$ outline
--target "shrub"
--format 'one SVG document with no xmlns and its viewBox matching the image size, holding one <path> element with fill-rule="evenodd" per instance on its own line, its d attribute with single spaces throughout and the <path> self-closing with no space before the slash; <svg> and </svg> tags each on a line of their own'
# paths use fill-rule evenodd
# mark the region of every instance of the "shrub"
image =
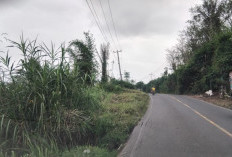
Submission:
<svg viewBox="0 0 232 157">
<path fill-rule="evenodd" d="M 123 88 L 121 86 L 110 83 L 103 83 L 105 84 L 101 84 L 101 87 L 107 92 L 111 92 L 118 93 L 123 91 Z"/>
<path fill-rule="evenodd" d="M 38 45 L 36 40 L 32 41 L 24 40 L 22 36 L 19 43 L 11 41 L 12 45 L 20 50 L 23 56 L 18 65 L 11 64 L 11 59 L 7 54 L 5 58 L 1 56 L 1 63 L 5 65 L 5 67 L 1 69 L 6 74 L 1 76 L 2 80 L 0 84 L 0 111 L 1 121 L 0 148 L 3 152 L 1 153 L 9 153 L 16 148 L 17 148 L 19 154 L 24 148 L 24 153 L 38 145 L 44 145 L 44 143 L 37 143 L 35 139 L 49 139 L 48 142 L 53 141 L 56 143 L 58 147 L 69 147 L 78 144 L 91 143 L 93 135 L 92 124 L 93 126 L 93 116 L 92 111 L 97 111 L 100 107 L 100 93 L 97 95 L 93 87 L 83 85 L 83 80 L 75 69 L 71 67 L 76 67 L 66 60 L 68 55 L 64 47 L 62 45 L 56 52 L 53 44 L 50 49 L 45 45 Z M 30 143 L 34 143 L 36 144 L 31 146 Z M 36 134 L 37 138 L 32 134 Z"/>
<path fill-rule="evenodd" d="M 135 89 L 135 86 L 129 82 L 120 80 L 112 79 L 111 79 L 110 83 L 114 84 L 115 85 L 121 86 L 122 88 Z"/>
</svg>

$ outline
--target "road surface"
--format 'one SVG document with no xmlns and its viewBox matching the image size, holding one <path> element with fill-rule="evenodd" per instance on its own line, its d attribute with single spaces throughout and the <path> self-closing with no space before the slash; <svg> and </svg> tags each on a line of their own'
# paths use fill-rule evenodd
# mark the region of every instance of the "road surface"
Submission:
<svg viewBox="0 0 232 157">
<path fill-rule="evenodd" d="M 125 147 L 119 155 L 121 157 L 232 157 L 232 110 L 227 109 L 213 105 L 209 103 L 205 102 L 185 96 L 157 94 L 151 97 L 150 105 L 144 117 L 134 129 Z"/>
</svg>

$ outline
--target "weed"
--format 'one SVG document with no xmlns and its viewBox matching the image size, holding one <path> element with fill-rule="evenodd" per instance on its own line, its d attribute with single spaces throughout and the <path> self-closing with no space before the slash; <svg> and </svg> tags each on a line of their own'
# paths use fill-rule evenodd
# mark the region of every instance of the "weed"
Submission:
<svg viewBox="0 0 232 157">
<path fill-rule="evenodd" d="M 71 156 L 116 156 L 116 151 L 110 152 L 105 149 L 116 150 L 121 144 L 125 142 L 133 128 L 139 120 L 145 111 L 148 101 L 148 96 L 138 91 L 132 90 L 126 90 L 119 84 L 111 83 L 98 86 L 94 86 L 95 78 L 96 74 L 89 74 L 93 71 L 95 71 L 94 62 L 91 63 L 91 70 L 83 62 L 79 65 L 80 58 L 76 59 L 73 64 L 69 59 L 70 57 L 63 44 L 57 50 L 52 43 L 50 48 L 44 44 L 37 44 L 36 40 L 31 41 L 25 40 L 22 35 L 19 43 L 10 40 L 12 47 L 17 47 L 23 56 L 18 64 L 14 64 L 8 54 L 4 57 L 0 58 L 1 62 L 0 71 L 4 71 L 1 75 L 0 90 L 0 156 L 7 156 L 16 157 L 20 156 L 27 157 L 36 156 L 40 157 Z M 92 54 L 93 45 L 87 37 L 87 43 L 83 44 L 78 39 L 79 49 L 78 54 L 82 54 L 89 53 L 87 59 L 93 58 Z M 92 145 L 102 147 L 79 147 L 82 145 Z M 83 153 L 86 149 L 90 149 L 90 153 Z M 131 84 L 124 83 L 125 86 L 129 85 L 132 88 Z M 79 53 L 83 48 L 85 52 Z M 81 72 L 78 70 L 81 66 Z M 89 46 L 91 50 L 87 50 Z"/>
<path fill-rule="evenodd" d="M 1 120 L 0 141 L 0 149 L 3 154 L 12 154 L 12 151 L 18 155 L 22 155 L 30 152 L 35 156 L 49 156 L 49 150 L 47 146 L 44 142 L 38 142 L 38 139 L 46 139 L 49 146 L 55 143 L 57 147 L 71 147 L 78 144 L 92 143 L 91 139 L 93 136 L 92 125 L 92 111 L 97 111 L 100 107 L 100 99 L 96 93 L 91 91 L 97 91 L 94 87 L 83 85 L 84 76 L 80 76 L 73 66 L 68 60 L 68 53 L 63 45 L 56 50 L 53 43 L 49 49 L 45 44 L 39 45 L 36 40 L 31 41 L 25 40 L 22 35 L 19 43 L 10 40 L 12 47 L 18 48 L 23 57 L 17 65 L 11 62 L 11 58 L 7 54 L 5 58 L 1 56 L 1 62 L 4 66 L 1 67 L 1 71 L 4 71 L 4 75 L 0 76 L 6 81 L 0 81 L 0 116 Z"/>
</svg>

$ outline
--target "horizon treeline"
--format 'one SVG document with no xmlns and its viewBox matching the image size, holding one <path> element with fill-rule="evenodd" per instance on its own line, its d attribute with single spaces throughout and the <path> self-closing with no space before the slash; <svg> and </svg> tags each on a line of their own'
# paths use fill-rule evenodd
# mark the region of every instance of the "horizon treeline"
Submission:
<svg viewBox="0 0 232 157">
<path fill-rule="evenodd" d="M 144 91 L 149 92 L 151 87 L 155 85 L 157 92 L 183 94 L 192 93 L 203 93 L 210 89 L 217 93 L 221 89 L 229 91 L 229 72 L 232 71 L 232 0 L 203 0 L 201 5 L 197 5 L 190 9 L 191 15 L 191 19 L 187 21 L 187 26 L 184 30 L 180 32 L 177 44 L 171 48 L 167 50 L 167 60 L 170 67 L 169 67 L 172 72 L 168 74 L 168 69 L 166 68 L 162 76 L 154 80 L 152 80 L 147 84 L 143 84 L 143 82 L 138 82 L 137 86 Z"/>
</svg>

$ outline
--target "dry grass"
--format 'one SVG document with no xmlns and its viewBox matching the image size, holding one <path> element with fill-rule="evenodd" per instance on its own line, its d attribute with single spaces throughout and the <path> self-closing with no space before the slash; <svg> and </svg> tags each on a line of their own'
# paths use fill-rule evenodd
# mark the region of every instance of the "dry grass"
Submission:
<svg viewBox="0 0 232 157">
<path fill-rule="evenodd" d="M 195 96 L 190 96 L 197 99 L 198 99 L 214 104 L 218 106 L 224 107 L 230 109 L 232 109 L 232 99 L 227 98 L 223 99 L 219 98 L 218 96 L 214 96 L 208 97 L 200 95 L 193 95 Z"/>
</svg>

